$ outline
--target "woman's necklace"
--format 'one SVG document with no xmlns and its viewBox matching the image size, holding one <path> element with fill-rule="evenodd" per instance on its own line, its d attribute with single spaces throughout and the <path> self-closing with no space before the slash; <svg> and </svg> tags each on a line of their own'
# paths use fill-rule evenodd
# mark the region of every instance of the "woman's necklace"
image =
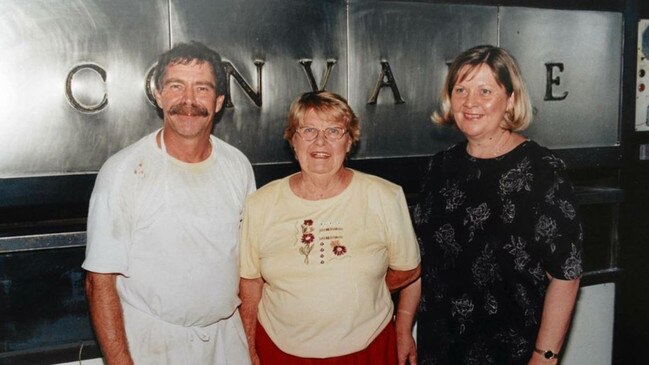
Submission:
<svg viewBox="0 0 649 365">
<path fill-rule="evenodd" d="M 507 137 L 503 143 L 497 144 L 497 148 L 493 153 L 494 158 L 504 154 L 500 152 L 508 152 L 506 149 L 511 139 L 512 133 L 510 130 L 507 130 L 502 134 L 507 133 Z M 501 133 L 501 138 L 498 139 L 502 139 L 502 135 Z"/>
<path fill-rule="evenodd" d="M 469 154 L 475 157 L 482 158 L 491 158 L 501 156 L 504 152 L 508 152 L 507 149 L 513 133 L 509 130 L 504 130 L 499 136 L 497 141 L 489 146 L 486 146 L 478 144 L 468 144 L 468 150 Z M 504 137 L 505 133 L 508 136 Z"/>
</svg>

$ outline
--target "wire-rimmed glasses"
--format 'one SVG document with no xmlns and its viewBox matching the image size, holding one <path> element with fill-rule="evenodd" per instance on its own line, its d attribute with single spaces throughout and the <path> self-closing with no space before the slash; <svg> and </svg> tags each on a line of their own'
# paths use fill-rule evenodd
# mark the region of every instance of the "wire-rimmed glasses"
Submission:
<svg viewBox="0 0 649 365">
<path fill-rule="evenodd" d="M 329 127 L 322 129 L 307 126 L 303 127 L 297 128 L 297 133 L 301 136 L 303 140 L 308 141 L 312 141 L 316 139 L 321 131 L 327 140 L 336 141 L 341 139 L 347 132 L 346 128 L 338 127 Z"/>
</svg>

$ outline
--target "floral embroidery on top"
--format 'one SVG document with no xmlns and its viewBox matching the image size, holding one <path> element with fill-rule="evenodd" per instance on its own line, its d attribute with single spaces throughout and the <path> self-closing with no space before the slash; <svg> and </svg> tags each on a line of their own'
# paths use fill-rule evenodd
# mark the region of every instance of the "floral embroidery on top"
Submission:
<svg viewBox="0 0 649 365">
<path fill-rule="evenodd" d="M 459 325 L 458 331 L 461 335 L 465 331 L 467 323 L 472 321 L 471 316 L 474 310 L 474 305 L 473 301 L 469 298 L 467 294 L 465 294 L 460 298 L 451 300 L 452 308 L 452 317 L 456 318 Z"/>
<path fill-rule="evenodd" d="M 314 240 L 315 238 L 313 234 L 309 233 L 306 233 L 302 235 L 301 242 L 308 245 L 309 244 L 311 244 Z"/>
<path fill-rule="evenodd" d="M 526 265 L 531 261 L 531 257 L 526 248 L 526 240 L 522 237 L 514 237 L 513 234 L 510 238 L 512 243 L 505 244 L 503 247 L 508 253 L 514 256 L 513 262 L 515 270 L 519 272 L 524 272 Z"/>
<path fill-rule="evenodd" d="M 477 285 L 483 287 L 496 281 L 501 279 L 499 268 L 496 258 L 492 249 L 486 244 L 480 255 L 474 262 L 472 266 L 472 270 L 474 281 Z"/>
<path fill-rule="evenodd" d="M 533 179 L 530 162 L 528 158 L 524 158 L 521 162 L 517 164 L 515 168 L 511 169 L 502 176 L 499 182 L 500 195 L 506 196 L 514 192 L 519 192 L 523 190 L 531 191 L 531 183 Z"/>
<path fill-rule="evenodd" d="M 462 248 L 456 240 L 454 230 L 452 224 L 445 224 L 436 231 L 434 233 L 435 240 L 440 244 L 440 246 L 444 252 L 444 257 L 450 259 L 451 264 L 454 264 L 455 260 L 459 254 L 462 250 Z"/>
<path fill-rule="evenodd" d="M 542 215 L 537 222 L 535 226 L 535 240 L 540 242 L 549 243 L 550 245 L 551 252 L 555 252 L 555 241 L 560 235 L 556 220 L 553 219 L 545 215 Z"/>
<path fill-rule="evenodd" d="M 464 203 L 466 197 L 464 192 L 458 189 L 457 183 L 452 183 L 454 184 L 447 183 L 447 186 L 441 189 L 440 193 L 446 200 L 445 209 L 452 212 L 459 207 Z"/>
<path fill-rule="evenodd" d="M 313 247 L 312 243 L 315 239 L 315 236 L 313 235 L 314 229 L 313 224 L 313 220 L 309 219 L 306 219 L 301 226 L 302 230 L 301 242 L 303 245 L 299 249 L 300 254 L 305 256 L 304 263 L 308 264 L 309 255 Z"/>
<path fill-rule="evenodd" d="M 343 243 L 344 239 L 343 234 L 344 229 L 340 222 L 330 221 L 316 221 L 312 219 L 304 219 L 297 222 L 297 234 L 296 238 L 299 248 L 300 255 L 304 257 L 304 263 L 308 265 L 314 256 L 309 255 L 315 250 L 316 252 L 316 258 L 321 265 L 333 259 L 340 258 L 348 256 L 348 249 Z M 330 245 L 332 255 L 325 252 L 327 243 Z"/>
<path fill-rule="evenodd" d="M 476 230 L 478 229 L 482 230 L 484 222 L 490 217 L 491 213 L 489 208 L 486 203 L 482 203 L 475 208 L 471 207 L 466 208 L 466 212 L 467 214 L 464 220 L 464 225 L 468 225 L 469 233 L 469 242 L 472 241 Z"/>
<path fill-rule="evenodd" d="M 484 311 L 490 315 L 496 314 L 498 311 L 498 303 L 495 297 L 489 292 L 487 292 L 485 296 L 484 303 Z"/>
<path fill-rule="evenodd" d="M 333 247 L 333 253 L 337 256 L 339 256 L 343 255 L 347 252 L 347 248 L 343 245 L 341 244 L 339 240 L 333 240 L 331 243 L 332 249 Z"/>
<path fill-rule="evenodd" d="M 565 217 L 571 220 L 575 219 L 576 213 L 575 209 L 573 206 L 569 201 L 559 199 L 561 200 L 558 200 L 560 210 L 561 210 Z"/>
<path fill-rule="evenodd" d="M 575 279 L 581 276 L 582 272 L 582 263 L 581 254 L 577 248 L 574 243 L 571 243 L 571 251 L 569 256 L 566 260 L 562 267 L 565 277 L 570 280 Z"/>
<path fill-rule="evenodd" d="M 501 218 L 504 223 L 512 223 L 515 217 L 516 213 L 516 208 L 513 202 L 509 199 L 504 199 L 503 202 L 502 209 Z"/>
</svg>

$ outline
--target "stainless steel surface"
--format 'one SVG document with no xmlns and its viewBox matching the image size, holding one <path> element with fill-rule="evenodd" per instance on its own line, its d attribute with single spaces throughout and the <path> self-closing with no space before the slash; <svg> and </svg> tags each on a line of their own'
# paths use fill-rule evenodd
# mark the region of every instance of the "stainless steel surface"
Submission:
<svg viewBox="0 0 649 365">
<path fill-rule="evenodd" d="M 450 61 L 463 50 L 478 44 L 497 44 L 497 7 L 446 5 L 403 2 L 376 1 L 372 2 L 351 2 L 349 6 L 349 99 L 361 119 L 362 131 L 361 143 L 356 158 L 369 158 L 433 154 L 461 138 L 454 128 L 433 126 L 430 117 L 439 99 L 439 95 L 447 70 L 446 62 Z M 388 62 L 404 103 L 397 104 L 391 89 L 386 87 L 380 91 L 376 104 L 367 103 L 382 71 L 381 61 Z"/>
<path fill-rule="evenodd" d="M 545 10 L 527 8 L 501 7 L 500 12 L 500 45 L 510 50 L 519 62 L 531 96 L 533 105 L 537 110 L 534 120 L 526 135 L 551 148 L 581 148 L 615 146 L 619 144 L 619 125 L 623 23 L 621 14 L 605 12 Z M 546 63 L 563 63 L 563 73 L 554 68 L 554 77 L 559 77 L 559 85 L 553 85 L 555 95 L 559 96 L 568 93 L 564 100 L 545 100 L 547 78 Z"/>
<path fill-rule="evenodd" d="M 107 157 L 158 127 L 161 123 L 144 94 L 144 75 L 159 53 L 168 48 L 168 3 L 163 0 L 72 0 L 60 1 L 40 0 L 0 1 L 0 46 L 3 56 L 0 62 L 0 114 L 0 177 L 46 175 L 96 171 Z M 69 101 L 70 95 L 79 105 Z M 101 107 L 104 96 L 107 104 Z"/>
<path fill-rule="evenodd" d="M 253 89 L 259 92 L 258 73 L 254 60 L 263 61 L 261 78 L 262 106 L 258 107 L 232 78 L 230 90 L 234 107 L 227 109 L 216 129 L 215 134 L 241 149 L 253 163 L 272 163 L 292 160 L 292 155 L 282 137 L 290 102 L 299 94 L 311 90 L 309 78 L 301 61 L 312 60 L 310 67 L 316 82 L 322 87 L 323 74 L 327 68 L 327 60 L 335 60 L 325 89 L 346 95 L 347 63 L 346 38 L 347 34 L 345 1 L 257 0 L 246 1 L 234 0 L 199 0 L 193 1 L 171 0 L 172 17 L 171 26 L 171 43 L 193 39 L 203 42 L 219 51 L 224 58 L 231 63 Z"/>
<path fill-rule="evenodd" d="M 430 121 L 446 71 L 446 63 L 467 47 L 485 43 L 500 44 L 511 50 L 520 62 L 538 113 L 528 135 L 551 148 L 583 148 L 617 146 L 618 136 L 622 34 L 622 22 L 620 13 L 550 10 L 488 6 L 454 5 L 404 1 L 202 0 L 187 1 L 175 0 L 87 0 L 81 1 L 9 0 L 0 2 L 0 48 L 5 56 L 0 63 L 0 82 L 2 86 L 0 132 L 0 178 L 95 172 L 110 155 L 161 125 L 146 95 L 146 76 L 158 54 L 177 41 L 200 40 L 220 51 L 229 65 L 231 106 L 226 110 L 214 133 L 243 150 L 255 165 L 292 161 L 292 155 L 281 136 L 290 101 L 304 91 L 324 88 L 347 96 L 361 118 L 363 132 L 356 159 L 429 155 L 462 138 L 454 129 L 434 126 Z M 565 100 L 544 100 L 548 66 L 558 78 L 552 88 L 557 97 L 567 93 Z"/>
<path fill-rule="evenodd" d="M 86 231 L 82 232 L 70 232 L 49 234 L 22 236 L 8 237 L 0 237 L 0 254 L 9 253 L 14 253 L 26 251 L 79 247 L 85 246 L 86 242 Z"/>
</svg>

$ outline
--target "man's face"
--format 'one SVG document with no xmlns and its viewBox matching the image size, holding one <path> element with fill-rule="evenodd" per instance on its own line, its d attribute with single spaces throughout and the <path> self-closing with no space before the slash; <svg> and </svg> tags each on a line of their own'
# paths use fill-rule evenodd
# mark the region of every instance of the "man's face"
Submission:
<svg viewBox="0 0 649 365">
<path fill-rule="evenodd" d="M 217 96 L 215 78 L 209 63 L 192 61 L 188 64 L 171 64 L 167 66 L 162 82 L 161 90 L 156 89 L 155 94 L 157 103 L 164 113 L 164 126 L 167 133 L 172 133 L 181 138 L 192 139 L 209 136 L 212 128 L 212 123 L 214 116 L 222 107 L 224 96 Z"/>
</svg>

